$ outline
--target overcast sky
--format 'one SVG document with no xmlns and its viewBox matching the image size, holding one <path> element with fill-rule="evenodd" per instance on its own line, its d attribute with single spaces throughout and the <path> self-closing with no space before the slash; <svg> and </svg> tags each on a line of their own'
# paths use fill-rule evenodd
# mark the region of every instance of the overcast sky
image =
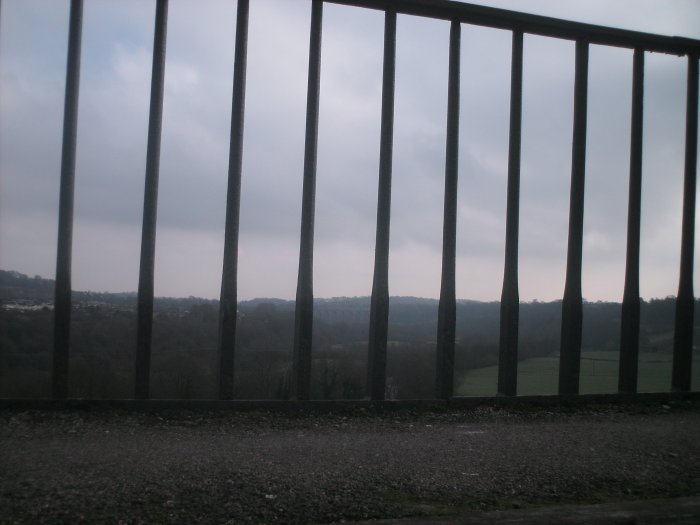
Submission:
<svg viewBox="0 0 700 525">
<path fill-rule="evenodd" d="M 73 283 L 75 290 L 131 291 L 137 289 L 153 26 L 155 2 L 141 0 L 85 0 L 76 175 Z M 218 297 L 221 275 L 236 9 L 235 0 L 171 0 L 169 15 L 155 277 L 157 295 Z M 251 0 L 241 218 L 239 297 L 293 297 L 296 289 L 310 14 L 309 0 Z M 378 168 L 383 16 L 381 12 L 328 5 L 324 6 L 315 250 L 315 293 L 317 297 L 368 295 L 371 291 Z M 3 0 L 0 24 L 0 268 L 54 277 L 61 140 L 69 1 L 50 0 Z M 390 269 L 390 295 L 439 296 L 447 84 L 448 22 L 398 16 L 397 66 Z M 464 25 L 463 29 L 458 224 L 457 297 L 492 301 L 500 296 L 503 268 L 511 33 Z M 574 43 L 526 35 L 524 47 L 524 98 L 521 190 L 520 299 L 559 299 L 563 292 L 568 221 L 574 60 Z M 623 286 L 629 153 L 632 51 L 591 46 L 590 61 L 583 293 L 588 300 L 621 300 Z M 641 292 L 645 298 L 671 296 L 677 292 L 687 59 L 647 53 L 645 90 Z M 700 38 L 700 2 L 688 0 L 483 1 L 478 3 L 635 30 Z"/>
</svg>

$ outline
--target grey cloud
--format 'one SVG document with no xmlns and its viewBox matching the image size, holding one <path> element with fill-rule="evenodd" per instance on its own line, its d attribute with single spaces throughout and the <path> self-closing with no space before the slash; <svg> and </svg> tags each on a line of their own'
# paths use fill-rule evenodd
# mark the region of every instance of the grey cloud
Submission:
<svg viewBox="0 0 700 525">
<path fill-rule="evenodd" d="M 170 11 L 159 208 L 159 258 L 162 292 L 216 294 L 225 206 L 236 2 L 172 3 Z M 133 261 L 120 265 L 126 277 L 115 278 L 88 269 L 87 261 L 102 261 L 97 253 L 87 256 L 103 232 L 112 254 L 134 257 L 141 215 L 154 6 L 152 2 L 86 3 L 76 194 L 76 243 L 85 283 L 98 288 L 124 285 L 135 278 Z M 300 220 L 310 5 L 306 1 L 254 0 L 251 9 L 241 225 L 243 275 L 249 295 L 293 290 Z M 325 5 L 317 193 L 316 242 L 323 269 L 320 296 L 334 289 L 334 277 L 323 261 L 352 261 L 338 270 L 343 292 L 366 287 L 374 242 L 378 162 L 383 16 L 376 11 Z M 2 73 L 0 262 L 47 258 L 44 269 L 26 271 L 50 275 L 55 241 L 54 211 L 57 207 L 67 7 L 53 2 L 7 2 L 3 2 Z M 441 249 L 449 24 L 400 15 L 398 23 L 395 149 L 392 212 L 392 292 L 433 293 Z M 497 296 L 504 239 L 510 73 L 510 32 L 463 26 L 458 245 L 460 264 L 494 283 L 463 288 L 484 298 Z M 527 36 L 525 44 L 525 75 L 521 220 L 524 293 L 534 293 L 550 274 L 560 275 L 565 257 L 570 173 L 573 72 L 572 43 Z M 624 258 L 629 142 L 631 52 L 591 47 L 585 264 L 599 272 Z M 683 60 L 650 55 L 647 60 L 645 123 L 643 257 L 648 284 L 677 261 L 676 234 L 682 173 L 685 68 Z M 208 269 L 191 282 L 204 291 L 180 290 L 173 277 L 187 271 L 187 267 Z M 610 2 L 571 10 L 577 16 L 604 16 Z M 24 246 L 16 244 L 19 223 L 33 232 Z M 680 32 L 697 13 L 681 2 L 689 14 L 684 21 L 674 21 Z M 274 285 L 259 274 L 262 268 L 275 274 Z M 425 275 L 422 289 L 414 283 L 416 274 Z M 555 296 L 559 277 L 545 294 Z M 31 39 L 22 32 L 41 27 Z M 647 14 L 654 3 L 640 2 Z M 651 291 L 669 288 L 667 280 Z"/>
</svg>

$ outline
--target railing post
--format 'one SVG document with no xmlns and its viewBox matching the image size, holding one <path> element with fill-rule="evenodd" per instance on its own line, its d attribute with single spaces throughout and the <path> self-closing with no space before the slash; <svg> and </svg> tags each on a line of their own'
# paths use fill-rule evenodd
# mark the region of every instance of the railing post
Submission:
<svg viewBox="0 0 700 525">
<path fill-rule="evenodd" d="M 697 155 L 698 125 L 698 55 L 688 55 L 688 64 L 685 153 L 685 159 L 680 274 L 679 286 L 676 305 L 673 366 L 672 371 L 672 391 L 688 391 L 691 387 L 691 377 L 694 313 L 693 271 L 695 224 Z"/>
<path fill-rule="evenodd" d="M 249 7 L 249 0 L 238 0 L 237 9 L 234 68 L 232 99 L 232 110 L 229 153 L 227 196 L 222 277 L 220 299 L 218 346 L 218 372 L 219 376 L 218 393 L 219 400 L 233 399 L 237 321 L 237 290 L 238 250 L 244 123 L 247 52 Z"/>
<path fill-rule="evenodd" d="M 157 0 L 155 23 L 147 150 L 145 179 L 144 204 L 138 292 L 137 325 L 137 345 L 135 359 L 135 399 L 148 399 L 150 395 L 150 368 L 153 314 L 154 273 L 158 186 L 162 119 L 167 23 L 168 0 Z"/>
<path fill-rule="evenodd" d="M 376 237 L 374 271 L 370 311 L 367 375 L 367 387 L 368 395 L 371 400 L 381 400 L 385 399 L 386 379 L 386 360 L 389 305 L 388 276 L 390 220 L 394 109 L 396 41 L 396 12 L 388 9 L 385 14 L 383 75 L 380 149 Z"/>
<path fill-rule="evenodd" d="M 585 175 L 587 114 L 588 52 L 588 43 L 578 40 L 576 46 L 572 159 L 572 170 L 570 196 L 569 225 L 566 277 L 562 311 L 559 381 L 559 394 L 578 394 L 579 387 L 582 321 L 582 297 L 581 284 Z"/>
<path fill-rule="evenodd" d="M 518 30 L 513 30 L 512 39 L 509 149 L 508 170 L 506 229 L 506 237 L 503 288 L 501 297 L 500 316 L 499 361 L 497 391 L 499 395 L 515 396 L 517 391 L 517 364 L 519 311 L 518 266 L 519 215 L 520 173 L 522 112 L 523 32 Z"/>
<path fill-rule="evenodd" d="M 640 312 L 639 277 L 641 200 L 642 184 L 643 113 L 644 81 L 644 50 L 635 48 L 633 67 L 630 166 L 628 209 L 627 245 L 625 282 L 621 315 L 621 328 L 619 374 L 618 390 L 622 393 L 636 393 L 637 389 Z"/>
<path fill-rule="evenodd" d="M 455 275 L 456 255 L 458 164 L 459 134 L 460 68 L 461 24 L 454 20 L 451 24 L 450 35 L 448 93 L 446 149 L 442 266 L 441 288 L 438 315 L 435 394 L 437 399 L 447 399 L 452 397 L 454 388 L 454 366 L 456 311 Z"/>
<path fill-rule="evenodd" d="M 319 101 L 322 33 L 322 0 L 313 0 L 311 21 L 308 80 L 304 169 L 300 247 L 295 312 L 295 328 L 293 354 L 292 397 L 298 400 L 308 400 L 310 395 L 313 319 L 313 257 L 315 198 L 317 157 Z"/>
<path fill-rule="evenodd" d="M 65 94 L 60 188 L 54 309 L 54 335 L 52 365 L 52 398 L 57 399 L 65 399 L 68 394 L 68 378 L 70 343 L 71 299 L 72 234 L 73 230 L 75 171 L 79 91 L 83 4 L 83 0 L 71 0 Z"/>
</svg>

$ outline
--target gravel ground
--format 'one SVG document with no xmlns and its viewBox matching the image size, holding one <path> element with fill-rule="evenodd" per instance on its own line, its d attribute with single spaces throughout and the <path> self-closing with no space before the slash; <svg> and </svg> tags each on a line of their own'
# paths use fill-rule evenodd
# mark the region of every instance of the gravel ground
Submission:
<svg viewBox="0 0 700 525">
<path fill-rule="evenodd" d="M 213 412 L 37 411 L 0 410 L 0 523 L 323 523 L 369 519 L 449 515 L 467 510 L 494 510 L 566 503 L 587 503 L 700 495 L 700 403 L 685 403 L 664 405 L 579 407 L 575 409 L 503 409 L 487 407 L 461 411 L 377 411 L 362 409 L 324 413 L 289 414 Z"/>
</svg>

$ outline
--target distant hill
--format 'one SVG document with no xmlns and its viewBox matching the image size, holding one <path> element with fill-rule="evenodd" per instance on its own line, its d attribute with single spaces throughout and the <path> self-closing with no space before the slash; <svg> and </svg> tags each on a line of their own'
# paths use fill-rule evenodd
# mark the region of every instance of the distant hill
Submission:
<svg viewBox="0 0 700 525">
<path fill-rule="evenodd" d="M 55 280 L 43 278 L 39 276 L 30 277 L 17 271 L 0 270 L 0 303 L 6 303 L 18 301 L 33 301 L 45 303 L 53 303 L 54 297 Z M 137 292 L 111 292 L 77 291 L 73 290 L 72 297 L 74 302 L 92 302 L 124 306 L 131 305 L 135 307 L 137 299 Z M 155 299 L 158 306 L 167 307 L 185 307 L 196 304 L 219 304 L 216 300 L 195 297 L 179 298 L 160 297 Z"/>
<path fill-rule="evenodd" d="M 389 313 L 389 339 L 401 341 L 434 341 L 437 327 L 438 300 L 413 297 L 391 297 Z M 521 304 L 519 334 L 521 355 L 557 352 L 561 317 L 561 301 L 544 302 L 535 301 Z M 460 300 L 457 304 L 457 339 L 470 346 L 494 348 L 498 341 L 500 317 L 500 303 Z M 369 321 L 370 297 L 337 297 L 314 299 L 314 319 L 326 327 L 341 325 L 351 327 L 356 337 L 365 337 Z M 612 350 L 618 348 L 619 340 L 621 304 L 614 302 L 584 302 L 583 347 Z M 641 302 L 640 346 L 645 349 L 669 352 L 672 348 L 675 308 L 674 297 Z M 16 271 L 0 270 L 0 303 L 27 302 L 52 304 L 54 291 L 54 281 L 37 276 L 31 277 Z M 239 312 L 244 316 L 276 315 L 293 319 L 295 301 L 273 298 L 257 298 L 239 302 Z M 76 304 L 96 304 L 113 305 L 122 309 L 136 309 L 137 294 L 133 292 L 114 293 L 86 291 L 73 291 L 73 299 Z M 218 309 L 218 300 L 194 297 L 178 298 L 155 298 L 156 311 L 176 310 L 180 314 L 202 306 Z M 696 327 L 700 316 L 700 303 L 696 308 Z"/>
<path fill-rule="evenodd" d="M 16 271 L 0 270 L 0 303 L 7 303 L 19 301 L 30 301 L 49 304 L 53 302 L 55 281 L 37 276 L 31 277 Z M 314 302 L 315 318 L 331 323 L 364 324 L 369 320 L 370 297 L 338 297 L 336 298 L 316 298 Z M 438 300 L 413 297 L 391 297 L 390 302 L 390 324 L 420 324 L 437 322 Z M 94 302 L 117 305 L 136 305 L 137 296 L 136 292 L 125 292 L 119 293 L 84 291 L 73 291 L 72 297 L 75 302 Z M 282 312 L 293 312 L 295 308 L 295 301 L 273 298 L 257 298 L 239 302 L 239 310 L 244 313 L 260 309 L 273 308 Z M 179 298 L 157 297 L 155 301 L 157 308 L 188 308 L 194 305 L 209 304 L 218 305 L 219 300 L 194 297 Z M 460 302 L 461 305 L 484 303 L 469 302 Z"/>
<path fill-rule="evenodd" d="M 45 279 L 39 276 L 30 277 L 19 272 L 0 270 L 0 302 L 6 302 L 16 300 L 33 300 L 43 302 L 53 301 L 54 285 L 54 280 Z"/>
<path fill-rule="evenodd" d="M 78 397 L 130 397 L 133 372 L 133 354 L 136 344 L 136 292 L 116 293 L 73 291 L 75 309 L 71 321 L 71 395 Z M 53 280 L 0 270 L 0 397 L 48 397 L 50 356 L 53 339 Z M 185 398 L 214 396 L 218 340 L 219 306 L 217 300 L 190 298 L 156 298 L 153 328 L 153 396 Z M 271 298 L 261 298 L 239 302 L 236 353 L 236 395 L 243 399 L 286 398 L 289 394 L 295 311 L 294 301 Z M 312 392 L 315 399 L 356 398 L 364 396 L 370 303 L 369 297 L 340 297 L 314 300 Z M 389 315 L 387 374 L 393 396 L 408 398 L 431 398 L 434 375 L 438 300 L 412 297 L 391 297 Z M 497 302 L 457 301 L 455 370 L 456 378 L 470 370 L 498 364 L 501 305 Z M 541 302 L 521 303 L 518 337 L 518 358 L 547 357 L 555 359 L 560 347 L 561 301 Z M 621 304 L 610 302 L 584 303 L 583 309 L 582 351 L 613 353 L 619 350 Z M 673 345 L 675 299 L 669 298 L 641 302 L 640 351 L 646 353 L 671 353 Z M 700 336 L 696 320 L 695 341 Z M 700 304 L 695 311 L 700 317 Z"/>
</svg>

